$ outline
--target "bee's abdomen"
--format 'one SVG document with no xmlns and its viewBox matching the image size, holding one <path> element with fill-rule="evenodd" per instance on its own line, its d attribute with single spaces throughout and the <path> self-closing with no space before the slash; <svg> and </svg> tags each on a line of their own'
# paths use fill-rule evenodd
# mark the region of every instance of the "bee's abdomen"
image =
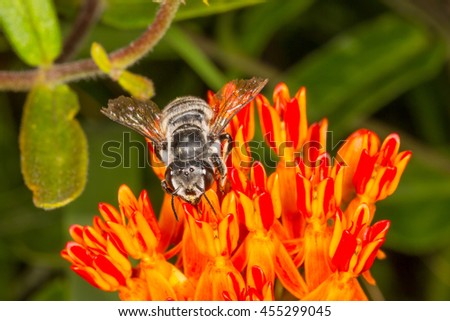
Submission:
<svg viewBox="0 0 450 321">
<path fill-rule="evenodd" d="M 186 97 L 177 98 L 166 106 L 162 112 L 163 114 L 161 125 L 166 132 L 173 132 L 178 128 L 191 125 L 203 128 L 208 125 L 213 113 L 211 109 L 205 101 L 199 98 L 190 96 Z"/>
</svg>

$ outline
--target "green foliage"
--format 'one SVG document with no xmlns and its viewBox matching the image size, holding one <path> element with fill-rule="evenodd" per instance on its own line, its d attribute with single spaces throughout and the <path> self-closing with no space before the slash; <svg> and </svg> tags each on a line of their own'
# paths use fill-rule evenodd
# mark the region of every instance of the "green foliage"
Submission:
<svg viewBox="0 0 450 321">
<path fill-rule="evenodd" d="M 61 49 L 61 37 L 57 17 L 51 0 L 18 0 L 16 1 L 0 0 L 0 19 L 2 27 L 15 51 L 26 63 L 33 66 L 46 65 L 50 64 L 59 54 Z"/>
<path fill-rule="evenodd" d="M 30 93 L 25 104 L 21 127 L 20 140 L 22 171 L 26 185 L 33 191 L 33 199 L 36 206 L 46 209 L 50 209 L 62 206 L 70 202 L 82 192 L 86 181 L 88 159 L 86 138 L 79 124 L 74 118 L 79 109 L 77 98 L 74 92 L 67 85 L 61 85 L 54 88 L 38 85 Z"/>
<path fill-rule="evenodd" d="M 314 2 L 314 0 L 305 0 L 301 1 L 288 1 L 281 6 L 278 1 L 268 1 L 266 5 L 257 7 L 254 9 L 248 12 L 242 26 L 243 31 L 241 37 L 240 42 L 246 52 L 255 55 L 260 54 L 261 51 L 265 49 L 268 43 L 276 32 L 282 28 L 290 25 L 294 19 L 298 18 L 299 15 L 310 7 Z"/>
<path fill-rule="evenodd" d="M 117 81 L 123 89 L 130 93 L 133 96 L 143 99 L 148 99 L 154 96 L 154 90 L 153 83 L 148 79 L 144 77 L 116 67 L 110 60 L 106 51 L 102 46 L 94 42 L 91 48 L 91 54 L 92 58 L 101 71 L 109 75 L 112 79 Z"/>
<path fill-rule="evenodd" d="M 286 79 L 292 79 L 292 86 L 296 88 L 303 84 L 308 89 L 308 102 L 315 107 L 312 112 L 313 117 L 319 117 L 318 113 L 325 115 L 329 118 L 333 128 L 341 131 L 350 125 L 356 127 L 361 120 L 381 108 L 387 103 L 407 90 L 437 74 L 447 59 L 445 49 L 441 42 L 432 38 L 426 29 L 420 26 L 416 26 L 394 15 L 385 15 L 357 26 L 353 29 L 340 35 L 289 69 L 286 74 Z"/>
<path fill-rule="evenodd" d="M 102 18 L 102 22 L 111 26 L 122 29 L 141 29 L 145 28 L 151 23 L 156 9 L 155 5 L 151 1 L 143 0 L 107 0 L 107 7 Z M 191 19 L 213 15 L 224 13 L 246 7 L 251 6 L 265 2 L 265 0 L 216 0 L 210 1 L 207 7 L 202 1 L 190 0 L 187 4 L 181 7 L 177 14 L 176 19 L 181 20 Z"/>
<path fill-rule="evenodd" d="M 210 60 L 208 56 L 203 53 L 189 37 L 187 34 L 183 33 L 183 31 L 175 27 L 173 27 L 167 34 L 165 40 L 181 58 L 189 64 L 211 89 L 218 90 L 226 82 L 226 78 L 215 64 Z"/>
</svg>

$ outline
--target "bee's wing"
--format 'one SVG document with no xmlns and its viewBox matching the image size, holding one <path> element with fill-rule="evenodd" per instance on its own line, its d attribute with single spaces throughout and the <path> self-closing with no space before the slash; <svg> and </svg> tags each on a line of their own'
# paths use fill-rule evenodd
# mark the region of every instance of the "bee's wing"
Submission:
<svg viewBox="0 0 450 321">
<path fill-rule="evenodd" d="M 134 130 L 144 136 L 148 138 L 154 143 L 158 145 L 162 143 L 165 139 L 165 136 L 160 126 L 161 114 L 159 109 L 155 103 L 149 100 L 147 101 L 143 101 L 130 97 L 121 96 L 117 98 L 109 100 L 107 108 L 102 108 L 101 112 L 111 119 Z"/>
<path fill-rule="evenodd" d="M 211 134 L 215 136 L 219 136 L 234 116 L 247 104 L 255 98 L 269 80 L 260 78 L 253 77 L 253 78 L 245 80 L 234 80 L 228 83 L 212 97 L 211 106 L 214 112 L 214 116 L 211 121 Z"/>
</svg>

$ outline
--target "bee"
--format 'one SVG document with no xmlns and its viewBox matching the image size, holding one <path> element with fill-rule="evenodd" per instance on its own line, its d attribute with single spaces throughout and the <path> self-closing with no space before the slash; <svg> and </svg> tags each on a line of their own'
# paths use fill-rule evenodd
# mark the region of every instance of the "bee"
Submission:
<svg viewBox="0 0 450 321">
<path fill-rule="evenodd" d="M 211 188 L 215 179 L 219 179 L 219 183 L 222 188 L 226 180 L 227 170 L 225 162 L 232 149 L 232 137 L 224 130 L 233 117 L 245 106 L 254 99 L 266 84 L 268 79 L 254 78 L 246 80 L 235 80 L 228 83 L 212 97 L 212 107 L 203 99 L 191 96 L 180 97 L 172 101 L 161 111 L 155 103 L 149 100 L 143 101 L 130 97 L 121 96 L 115 99 L 109 100 L 107 108 L 102 108 L 101 112 L 114 121 L 130 128 L 147 138 L 152 142 L 156 157 L 166 165 L 165 177 L 161 183 L 163 190 L 172 196 L 172 206 L 176 219 L 178 220 L 174 205 L 174 197 L 177 196 L 189 203 L 196 205 L 207 190 Z"/>
</svg>

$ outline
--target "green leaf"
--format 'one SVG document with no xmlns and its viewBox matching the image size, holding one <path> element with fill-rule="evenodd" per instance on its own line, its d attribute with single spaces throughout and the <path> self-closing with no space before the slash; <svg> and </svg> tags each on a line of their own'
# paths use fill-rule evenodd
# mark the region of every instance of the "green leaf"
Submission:
<svg viewBox="0 0 450 321">
<path fill-rule="evenodd" d="M 107 0 L 107 5 L 101 19 L 103 23 L 121 29 L 141 29 L 147 27 L 153 19 L 158 7 L 158 5 L 151 1 L 141 0 Z"/>
<path fill-rule="evenodd" d="M 186 6 L 182 6 L 176 16 L 176 20 L 180 20 L 191 19 L 206 16 L 218 14 L 222 14 L 227 12 L 243 8 L 260 4 L 266 2 L 266 0 L 209 0 L 209 6 L 203 5 L 205 4 L 199 1 L 195 1 L 190 0 Z"/>
<path fill-rule="evenodd" d="M 2 27 L 12 46 L 19 57 L 28 64 L 34 66 L 50 64 L 59 55 L 61 48 L 61 38 L 59 26 L 56 14 L 51 0 L 18 0 L 14 1 L 6 0 L 0 0 L 0 20 Z"/>
<path fill-rule="evenodd" d="M 172 28 L 166 33 L 165 39 L 169 44 L 191 67 L 205 82 L 211 88 L 217 90 L 226 82 L 226 78 L 223 74 L 199 48 L 195 44 L 183 31 L 172 26 Z"/>
<path fill-rule="evenodd" d="M 426 257 L 424 262 L 428 269 L 432 272 L 432 276 L 427 284 L 427 288 L 426 290 L 428 294 L 427 299 L 430 300 L 449 300 L 450 296 L 450 274 L 447 272 L 450 271 L 450 249 L 447 247 L 442 251 L 435 253 L 431 256 Z"/>
<path fill-rule="evenodd" d="M 314 0 L 290 1 L 282 3 L 278 0 L 270 0 L 265 4 L 257 7 L 252 10 L 248 10 L 242 20 L 244 21 L 240 43 L 246 53 L 259 54 L 265 49 L 267 44 L 275 33 L 283 27 L 290 24 L 294 19 L 298 19 L 301 13 L 308 9 L 314 2 Z"/>
<path fill-rule="evenodd" d="M 344 103 L 346 107 L 335 111 L 329 115 L 330 123 L 332 123 L 332 129 L 341 132 L 347 128 L 360 126 L 363 121 L 380 108 L 384 106 L 408 90 L 428 80 L 439 73 L 446 60 L 446 49 L 444 43 L 438 43 L 435 45 L 423 50 L 400 66 L 388 73 L 368 90 L 356 93 Z"/>
<path fill-rule="evenodd" d="M 305 85 L 308 91 L 308 98 L 309 112 L 315 119 L 327 115 L 333 121 L 344 119 L 358 120 L 371 114 L 408 89 L 427 79 L 432 75 L 436 73 L 445 61 L 445 53 L 442 46 L 428 34 L 425 29 L 412 24 L 393 15 L 387 14 L 376 19 L 365 23 L 337 37 L 289 70 L 285 76 L 294 84 L 291 88 L 297 88 L 301 85 Z M 350 125 L 346 123 L 347 129 Z M 356 106 L 356 110 L 351 109 Z"/>
<path fill-rule="evenodd" d="M 143 100 L 149 99 L 155 95 L 155 92 L 153 82 L 149 79 L 143 76 L 136 74 L 130 72 L 125 69 L 120 75 L 117 81 L 123 89 L 124 89 L 128 92 L 133 96 Z"/>
<path fill-rule="evenodd" d="M 416 130 L 417 136 L 422 138 L 437 148 L 442 148 L 448 139 L 448 107 L 450 103 L 450 96 L 448 93 L 448 87 L 441 77 L 416 88 L 409 93 L 407 97 L 408 105 L 410 106 L 412 122 Z"/>
<path fill-rule="evenodd" d="M 51 209 L 63 206 L 77 197 L 82 191 L 85 186 L 88 160 L 87 151 L 87 143 L 85 135 L 79 124 L 74 118 L 79 109 L 77 98 L 68 86 L 62 85 L 55 88 L 40 86 L 34 88 L 27 98 L 23 115 L 20 134 L 20 143 L 22 171 L 26 185 L 32 190 L 35 206 L 47 209 Z"/>
<path fill-rule="evenodd" d="M 107 74 L 111 73 L 112 66 L 108 54 L 104 48 L 99 44 L 95 42 L 91 44 L 91 56 L 94 61 L 101 71 L 102 71 Z"/>
<path fill-rule="evenodd" d="M 102 22 L 120 29 L 141 29 L 147 27 L 152 21 L 159 5 L 147 0 L 107 0 L 108 5 L 102 17 Z M 223 13 L 245 7 L 254 5 L 265 2 L 264 0 L 215 0 L 209 1 L 209 5 L 205 5 L 202 1 L 189 0 L 186 5 L 182 5 L 177 13 L 175 20 L 183 20 Z"/>
</svg>

